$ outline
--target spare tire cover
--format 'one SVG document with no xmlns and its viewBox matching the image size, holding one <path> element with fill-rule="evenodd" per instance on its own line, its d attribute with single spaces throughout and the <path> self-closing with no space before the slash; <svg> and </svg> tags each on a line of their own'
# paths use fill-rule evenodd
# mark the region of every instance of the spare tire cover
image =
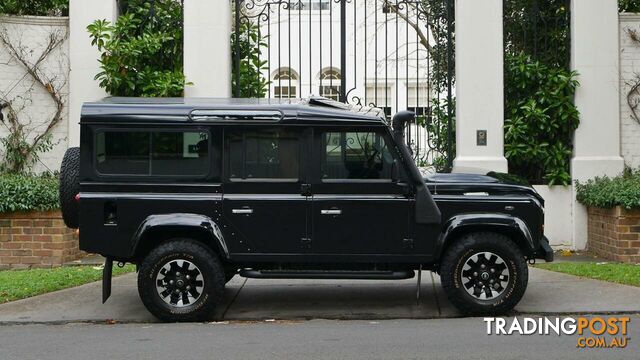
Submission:
<svg viewBox="0 0 640 360">
<path fill-rule="evenodd" d="M 76 199 L 76 195 L 79 194 L 80 147 L 72 147 L 67 150 L 62 161 L 60 173 L 59 197 L 62 215 L 65 223 L 69 228 L 79 228 L 79 203 Z"/>
</svg>

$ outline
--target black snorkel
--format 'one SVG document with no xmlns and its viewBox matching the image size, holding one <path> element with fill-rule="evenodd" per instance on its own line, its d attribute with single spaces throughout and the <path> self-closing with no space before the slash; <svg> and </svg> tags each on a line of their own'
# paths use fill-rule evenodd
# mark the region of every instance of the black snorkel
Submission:
<svg viewBox="0 0 640 360">
<path fill-rule="evenodd" d="M 413 162 L 413 157 L 410 148 L 405 139 L 405 132 L 407 123 L 415 122 L 415 113 L 408 111 L 400 111 L 392 118 L 392 126 L 393 136 L 397 147 L 408 166 L 406 166 L 415 192 L 415 221 L 420 224 L 439 224 L 441 220 L 441 214 L 426 186 L 423 178 L 415 165 L 409 163 Z"/>
</svg>

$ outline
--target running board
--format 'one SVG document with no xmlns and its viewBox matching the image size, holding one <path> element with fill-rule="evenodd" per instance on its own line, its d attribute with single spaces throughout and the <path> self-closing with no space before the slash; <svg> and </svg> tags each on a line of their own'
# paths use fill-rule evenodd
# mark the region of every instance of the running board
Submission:
<svg viewBox="0 0 640 360">
<path fill-rule="evenodd" d="M 240 276 L 248 278 L 269 279 L 343 279 L 394 280 L 409 279 L 414 277 L 416 273 L 412 270 L 404 271 L 324 271 L 302 270 L 264 270 L 242 269 L 239 273 Z"/>
</svg>

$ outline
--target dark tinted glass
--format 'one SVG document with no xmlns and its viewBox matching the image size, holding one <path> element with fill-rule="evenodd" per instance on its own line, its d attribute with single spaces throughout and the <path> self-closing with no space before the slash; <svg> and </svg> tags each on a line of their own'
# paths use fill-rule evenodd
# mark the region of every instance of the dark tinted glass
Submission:
<svg viewBox="0 0 640 360">
<path fill-rule="evenodd" d="M 131 175 L 172 176 L 206 175 L 209 171 L 213 158 L 215 162 L 214 171 L 214 178 L 220 171 L 219 144 L 213 144 L 213 156 L 210 156 L 209 138 L 207 132 L 154 132 L 134 131 L 132 132 L 102 132 L 97 134 L 96 141 L 96 165 L 97 171 L 103 174 Z"/>
<path fill-rule="evenodd" d="M 323 149 L 324 154 L 321 165 L 322 179 L 387 179 L 391 180 L 393 159 L 382 135 L 372 132 L 329 132 L 322 135 Z"/>
<path fill-rule="evenodd" d="M 146 132 L 104 132 L 98 134 L 96 144 L 96 165 L 98 172 L 105 174 L 120 174 L 143 175 L 148 174 L 150 169 L 150 134 Z"/>
<path fill-rule="evenodd" d="M 234 179 L 298 179 L 298 167 L 299 151 L 297 134 L 279 129 L 269 130 L 249 131 L 245 132 L 237 131 L 230 132 L 227 136 L 228 145 L 230 154 L 229 159 L 229 178 Z"/>
<path fill-rule="evenodd" d="M 152 145 L 153 146 L 151 175 L 204 175 L 209 168 L 209 143 L 207 134 L 198 132 L 158 132 L 152 134 Z"/>
</svg>

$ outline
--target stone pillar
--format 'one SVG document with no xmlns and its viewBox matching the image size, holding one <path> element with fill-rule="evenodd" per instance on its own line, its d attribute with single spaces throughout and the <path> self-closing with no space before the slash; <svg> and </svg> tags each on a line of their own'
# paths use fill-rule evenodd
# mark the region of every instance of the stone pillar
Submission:
<svg viewBox="0 0 640 360">
<path fill-rule="evenodd" d="M 194 84 L 185 87 L 185 97 L 210 97 L 227 98 L 231 97 L 231 73 L 232 69 L 230 41 L 231 31 L 231 21 L 232 13 L 230 0 L 185 0 L 184 5 L 184 72 L 186 80 Z"/>
<path fill-rule="evenodd" d="M 456 54 L 455 58 L 456 74 L 456 156 L 453 166 L 453 172 L 464 172 L 485 173 L 489 171 L 507 172 L 508 166 L 503 150 L 504 97 L 503 90 L 503 0 L 456 0 L 455 20 L 456 32 Z M 486 145 L 481 145 L 477 139 L 479 130 L 486 132 Z"/>
<path fill-rule="evenodd" d="M 571 8 L 571 53 L 572 69 L 579 73 L 578 78 L 580 84 L 575 95 L 575 103 L 580 113 L 580 124 L 575 133 L 573 156 L 571 164 L 573 180 L 583 181 L 598 176 L 606 175 L 613 176 L 619 174 L 624 169 L 624 162 L 620 154 L 619 56 L 618 35 L 618 0 L 573 0 Z M 587 230 L 587 215 L 586 208 L 577 202 L 574 193 L 573 220 L 573 245 L 578 249 L 586 248 Z"/>
<path fill-rule="evenodd" d="M 69 60 L 70 64 L 69 87 L 69 112 L 68 143 L 70 147 L 79 145 L 80 133 L 79 125 L 82 102 L 97 100 L 107 95 L 94 78 L 99 71 L 99 52 L 96 47 L 92 46 L 87 27 L 92 22 L 99 19 L 105 19 L 113 22 L 117 17 L 117 6 L 115 0 L 70 0 L 69 19 L 70 32 L 69 43 Z"/>
</svg>

